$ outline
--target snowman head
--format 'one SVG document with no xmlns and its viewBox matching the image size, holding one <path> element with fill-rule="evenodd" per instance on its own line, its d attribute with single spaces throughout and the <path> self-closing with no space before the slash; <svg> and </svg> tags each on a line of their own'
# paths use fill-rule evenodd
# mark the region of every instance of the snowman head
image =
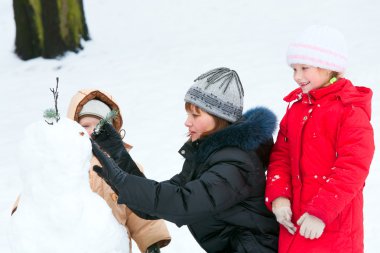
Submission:
<svg viewBox="0 0 380 253">
<path fill-rule="evenodd" d="M 22 180 L 27 183 L 36 184 L 41 184 L 48 183 L 54 186 L 62 186 L 60 187 L 70 186 L 88 180 L 88 172 L 92 155 L 90 138 L 85 129 L 76 122 L 67 118 L 63 118 L 53 125 L 46 124 L 43 120 L 33 123 L 25 129 L 25 138 L 21 145 L 20 169 Z"/>
</svg>

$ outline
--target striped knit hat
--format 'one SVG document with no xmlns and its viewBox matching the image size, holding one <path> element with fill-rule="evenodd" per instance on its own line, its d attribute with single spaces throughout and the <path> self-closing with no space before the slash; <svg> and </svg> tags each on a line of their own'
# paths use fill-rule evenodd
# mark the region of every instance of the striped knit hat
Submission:
<svg viewBox="0 0 380 253">
<path fill-rule="evenodd" d="M 345 72 L 348 64 L 347 46 L 343 34 L 339 31 L 331 27 L 319 25 L 313 25 L 308 28 L 294 41 L 290 44 L 287 53 L 287 61 L 288 65 L 295 64 L 304 64 L 329 70 L 335 71 L 341 73 Z"/>
<path fill-rule="evenodd" d="M 235 122 L 242 116 L 243 106 L 244 91 L 238 75 L 236 71 L 225 68 L 217 68 L 203 74 L 196 79 L 193 84 L 187 92 L 185 96 L 185 101 L 197 106 L 208 113 L 231 122 Z"/>
</svg>

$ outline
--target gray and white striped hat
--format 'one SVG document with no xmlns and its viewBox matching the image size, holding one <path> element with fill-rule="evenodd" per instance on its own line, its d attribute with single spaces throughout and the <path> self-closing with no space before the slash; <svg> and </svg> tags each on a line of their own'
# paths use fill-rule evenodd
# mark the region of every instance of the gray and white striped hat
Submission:
<svg viewBox="0 0 380 253">
<path fill-rule="evenodd" d="M 207 72 L 198 77 L 194 82 L 194 83 L 187 92 L 185 96 L 185 101 L 195 105 L 207 112 L 230 122 L 236 122 L 242 115 L 243 107 L 244 91 L 238 75 L 236 71 L 225 68 L 218 68 Z"/>
</svg>

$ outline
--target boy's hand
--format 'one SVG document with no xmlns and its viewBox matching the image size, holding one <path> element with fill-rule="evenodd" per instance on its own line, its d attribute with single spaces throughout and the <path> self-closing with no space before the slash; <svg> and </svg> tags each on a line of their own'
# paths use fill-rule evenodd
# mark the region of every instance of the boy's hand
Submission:
<svg viewBox="0 0 380 253">
<path fill-rule="evenodd" d="M 272 210 L 276 217 L 277 221 L 287 229 L 290 234 L 294 235 L 297 229 L 294 225 L 291 220 L 292 214 L 290 200 L 286 198 L 282 197 L 277 197 L 272 203 Z"/>
<path fill-rule="evenodd" d="M 154 244 L 150 246 L 149 246 L 146 251 L 146 253 L 160 253 L 160 246 L 159 248 L 158 244 Z"/>
<path fill-rule="evenodd" d="M 323 232 L 325 227 L 325 223 L 320 219 L 314 216 L 309 214 L 306 212 L 301 216 L 297 222 L 297 223 L 300 227 L 300 234 L 306 238 L 309 239 L 317 239 L 321 236 Z"/>
</svg>

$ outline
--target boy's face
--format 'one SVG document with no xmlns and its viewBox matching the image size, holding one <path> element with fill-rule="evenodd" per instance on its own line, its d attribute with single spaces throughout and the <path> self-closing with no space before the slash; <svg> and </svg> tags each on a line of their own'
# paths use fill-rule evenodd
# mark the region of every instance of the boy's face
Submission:
<svg viewBox="0 0 380 253">
<path fill-rule="evenodd" d="M 87 116 L 85 116 L 80 118 L 78 123 L 84 128 L 86 129 L 87 133 L 91 136 L 96 126 L 100 121 L 100 119 L 95 117 Z"/>
<path fill-rule="evenodd" d="M 293 64 L 290 66 L 294 69 L 293 77 L 304 93 L 307 93 L 312 90 L 321 88 L 330 85 L 329 80 L 330 80 L 332 71 L 311 66 L 303 64 Z"/>
</svg>

